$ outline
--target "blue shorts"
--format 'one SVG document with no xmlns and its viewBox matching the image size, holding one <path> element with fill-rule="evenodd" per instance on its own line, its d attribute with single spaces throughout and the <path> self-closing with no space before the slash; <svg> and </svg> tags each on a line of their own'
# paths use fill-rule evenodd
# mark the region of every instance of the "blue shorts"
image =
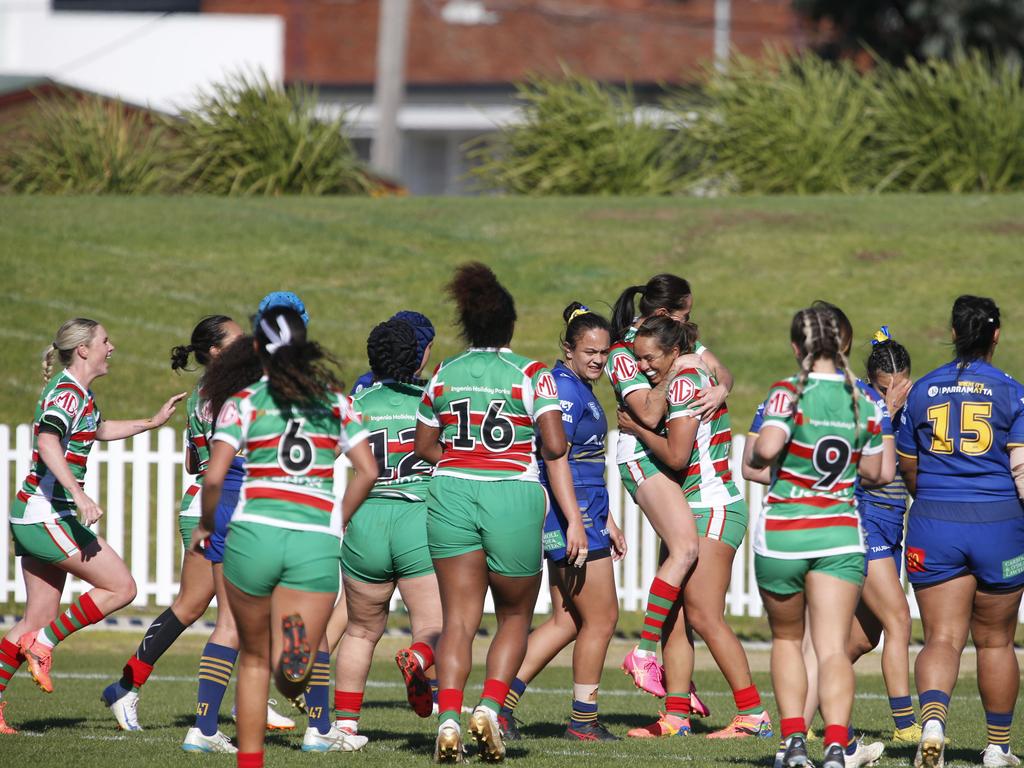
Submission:
<svg viewBox="0 0 1024 768">
<path fill-rule="evenodd" d="M 587 539 L 588 552 L 587 561 L 599 560 L 611 556 L 610 537 L 608 531 L 609 497 L 606 487 L 581 486 L 574 489 L 582 516 Z M 550 502 L 545 516 L 543 532 L 543 546 L 545 559 L 557 564 L 564 564 L 566 557 L 566 538 L 567 522 L 549 490 Z"/>
<path fill-rule="evenodd" d="M 229 524 L 240 499 L 240 489 L 232 490 L 226 488 L 222 491 L 216 512 L 215 521 L 215 530 L 207 540 L 204 550 L 204 556 L 211 563 L 218 564 L 223 563 L 225 542 L 227 537 Z"/>
<path fill-rule="evenodd" d="M 942 583 L 962 575 L 971 574 L 976 578 L 979 591 L 996 593 L 1013 591 L 1024 586 L 1024 513 L 1002 519 L 988 519 L 980 522 L 978 518 L 993 517 L 987 513 L 1001 508 L 1014 509 L 1003 502 L 970 504 L 937 503 L 918 499 L 912 507 L 908 522 L 906 544 L 906 564 L 909 581 L 916 588 Z M 963 515 L 960 521 L 950 520 L 957 507 L 962 507 Z"/>
<path fill-rule="evenodd" d="M 883 514 L 878 514 L 874 504 L 869 501 L 859 500 L 858 507 L 861 518 L 861 525 L 864 532 L 866 548 L 865 570 L 871 560 L 892 558 L 896 567 L 897 575 L 901 573 L 902 564 L 904 523 L 901 515 L 897 518 L 888 510 L 883 510 Z"/>
</svg>

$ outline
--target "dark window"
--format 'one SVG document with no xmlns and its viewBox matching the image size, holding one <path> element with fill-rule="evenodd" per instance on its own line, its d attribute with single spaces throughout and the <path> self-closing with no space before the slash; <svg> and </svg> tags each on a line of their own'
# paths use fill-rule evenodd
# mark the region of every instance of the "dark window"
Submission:
<svg viewBox="0 0 1024 768">
<path fill-rule="evenodd" d="M 55 11 L 102 11 L 125 12 L 176 12 L 199 13 L 201 4 L 200 0 L 53 0 L 53 7 Z"/>
</svg>

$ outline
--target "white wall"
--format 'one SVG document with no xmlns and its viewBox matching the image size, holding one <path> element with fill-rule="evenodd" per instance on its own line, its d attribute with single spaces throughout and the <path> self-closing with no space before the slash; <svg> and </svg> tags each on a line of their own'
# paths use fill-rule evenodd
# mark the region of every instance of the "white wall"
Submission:
<svg viewBox="0 0 1024 768">
<path fill-rule="evenodd" d="M 284 21 L 281 17 L 266 15 L 179 14 L 54 12 L 48 0 L 18 0 L 12 3 L 0 2 L 0 74 L 44 75 L 65 83 L 166 111 L 190 103 L 197 89 L 224 79 L 230 73 L 263 71 L 274 83 L 284 80 Z"/>
</svg>

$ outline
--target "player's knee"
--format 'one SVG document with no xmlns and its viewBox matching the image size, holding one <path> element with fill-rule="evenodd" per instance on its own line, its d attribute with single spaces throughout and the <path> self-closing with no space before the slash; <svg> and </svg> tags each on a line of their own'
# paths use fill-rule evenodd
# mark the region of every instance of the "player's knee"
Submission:
<svg viewBox="0 0 1024 768">
<path fill-rule="evenodd" d="M 127 579 L 119 585 L 117 589 L 113 593 L 118 603 L 117 608 L 121 608 L 130 603 L 136 598 L 138 590 L 134 578 L 129 575 Z"/>
<path fill-rule="evenodd" d="M 686 608 L 686 621 L 703 639 L 727 627 L 722 613 L 712 610 L 705 606 L 688 606 Z"/>
</svg>

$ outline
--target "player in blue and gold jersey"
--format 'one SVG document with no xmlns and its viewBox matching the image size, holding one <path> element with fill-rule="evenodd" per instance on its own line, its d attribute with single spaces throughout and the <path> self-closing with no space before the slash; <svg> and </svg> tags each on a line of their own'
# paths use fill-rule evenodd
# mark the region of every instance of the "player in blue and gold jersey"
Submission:
<svg viewBox="0 0 1024 768">
<path fill-rule="evenodd" d="M 950 695 L 957 680 L 961 655 L 969 630 L 977 650 L 978 682 L 988 727 L 988 744 L 983 754 L 984 766 L 1013 766 L 1021 763 L 1009 750 L 1009 731 L 1019 686 L 1019 668 L 1013 648 L 1024 577 L 1024 386 L 991 364 L 1000 336 L 1000 312 L 992 299 L 961 295 L 953 304 L 951 328 L 957 358 L 919 379 L 909 395 L 897 440 L 902 473 L 915 500 L 909 514 L 906 556 L 908 576 L 915 589 L 925 633 L 925 644 L 915 668 L 923 731 L 914 765 L 932 768 L 943 765 L 944 731 Z"/>
</svg>

